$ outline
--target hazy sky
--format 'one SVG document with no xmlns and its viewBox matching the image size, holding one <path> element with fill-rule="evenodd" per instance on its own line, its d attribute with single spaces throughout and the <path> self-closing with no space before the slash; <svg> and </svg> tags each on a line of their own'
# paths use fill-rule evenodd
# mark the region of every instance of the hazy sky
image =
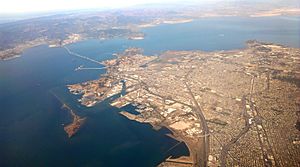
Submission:
<svg viewBox="0 0 300 167">
<path fill-rule="evenodd" d="M 124 7 L 141 4 L 152 3 L 157 3 L 162 2 L 166 3 L 171 2 L 185 1 L 183 0 L 0 0 L 0 13 L 12 13 L 35 12 L 45 11 L 58 10 L 78 9 L 97 8 L 115 8 Z M 207 0 L 197 0 L 200 1 L 209 1 Z M 188 0 L 191 1 L 197 1 L 195 0 Z"/>
<path fill-rule="evenodd" d="M 160 3 L 181 2 L 179 3 L 188 2 L 195 2 L 199 4 L 213 3 L 218 1 L 222 3 L 230 1 L 236 3 L 247 3 L 251 2 L 255 4 L 260 3 L 266 3 L 268 2 L 272 4 L 282 5 L 286 5 L 291 4 L 295 7 L 299 7 L 300 3 L 300 0 L 0 0 L 0 14 L 11 13 L 17 13 L 38 12 L 49 11 L 62 10 L 79 9 L 102 8 L 116 8 L 125 7 L 142 4 L 155 3 Z"/>
</svg>

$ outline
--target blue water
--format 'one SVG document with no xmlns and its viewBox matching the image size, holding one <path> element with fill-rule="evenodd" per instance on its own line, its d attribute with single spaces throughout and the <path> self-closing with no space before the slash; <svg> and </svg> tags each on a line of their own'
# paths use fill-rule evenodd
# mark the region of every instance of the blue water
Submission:
<svg viewBox="0 0 300 167">
<path fill-rule="evenodd" d="M 182 144 L 170 151 L 166 151 L 178 142 L 166 136 L 167 130 L 155 131 L 148 125 L 130 121 L 118 114 L 120 110 L 109 106 L 107 101 L 88 109 L 77 103 L 76 96 L 69 94 L 65 85 L 95 79 L 105 72 L 104 70 L 74 71 L 76 67 L 83 65 L 87 67 L 94 67 L 98 65 L 69 55 L 63 48 L 49 48 L 43 45 L 26 50 L 21 58 L 0 62 L 0 166 L 123 166 L 154 166 L 170 155 L 178 156 L 188 154 L 186 146 Z M 115 39 L 102 41 L 98 40 L 88 40 L 67 46 L 73 51 L 98 60 L 113 59 L 112 53 L 120 52 L 129 47 L 142 47 L 146 54 L 158 54 L 167 50 L 202 50 L 206 51 L 236 49 L 245 47 L 245 40 L 255 39 L 287 45 L 293 47 L 300 47 L 300 22 L 299 17 L 274 17 L 270 18 L 213 18 L 201 19 L 190 23 L 171 25 L 164 25 L 143 29 L 146 35 L 146 39 L 139 41 L 134 41 L 123 39 Z M 68 103 L 77 114 L 88 117 L 86 123 L 79 132 L 72 139 L 68 139 L 61 124 L 69 121 L 67 111 L 61 109 L 61 102 Z M 131 110 L 135 109 L 130 106 L 124 109 Z"/>
</svg>

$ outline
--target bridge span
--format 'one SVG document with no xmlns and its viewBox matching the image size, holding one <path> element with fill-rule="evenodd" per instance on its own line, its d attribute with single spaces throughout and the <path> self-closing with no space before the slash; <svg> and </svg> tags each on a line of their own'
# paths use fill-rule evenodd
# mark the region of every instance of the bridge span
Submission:
<svg viewBox="0 0 300 167">
<path fill-rule="evenodd" d="M 88 57 L 80 55 L 80 54 L 73 52 L 68 48 L 65 46 L 62 48 L 66 49 L 67 52 L 71 55 L 84 59 L 90 61 L 94 63 L 101 64 L 102 66 L 101 62 L 98 61 Z"/>
</svg>

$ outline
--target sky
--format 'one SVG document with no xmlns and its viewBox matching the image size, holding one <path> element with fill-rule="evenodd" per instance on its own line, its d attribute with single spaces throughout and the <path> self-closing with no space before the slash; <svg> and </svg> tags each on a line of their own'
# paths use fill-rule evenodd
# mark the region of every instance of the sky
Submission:
<svg viewBox="0 0 300 167">
<path fill-rule="evenodd" d="M 0 0 L 0 14 L 30 13 L 41 12 L 64 10 L 88 9 L 94 9 L 115 8 L 119 8 L 132 6 L 137 5 L 145 4 L 162 3 L 160 2 L 166 3 L 170 3 L 175 2 L 184 3 L 191 2 L 201 4 L 214 3 L 218 1 L 224 3 L 230 1 L 236 3 L 243 3 L 247 2 L 259 3 L 270 2 L 273 4 L 286 4 L 290 3 L 299 7 L 300 3 L 300 0 Z"/>
<path fill-rule="evenodd" d="M 41 12 L 61 10 L 85 9 L 96 8 L 115 8 L 128 7 L 130 6 L 150 3 L 159 3 L 163 1 L 165 3 L 182 1 L 183 2 L 185 0 L 0 0 L 0 13 L 20 13 L 37 12 Z M 202 1 L 209 1 L 207 0 L 199 0 Z M 195 0 L 189 0 L 192 1 L 197 1 Z"/>
</svg>

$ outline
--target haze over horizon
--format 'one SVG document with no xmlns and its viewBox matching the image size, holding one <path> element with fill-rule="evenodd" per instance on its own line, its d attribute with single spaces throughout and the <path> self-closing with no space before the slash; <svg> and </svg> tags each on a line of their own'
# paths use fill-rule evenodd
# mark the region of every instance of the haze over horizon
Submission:
<svg viewBox="0 0 300 167">
<path fill-rule="evenodd" d="M 17 14 L 26 13 L 43 12 L 60 11 L 69 10 L 92 9 L 111 9 L 129 7 L 137 5 L 154 4 L 160 4 L 183 3 L 195 3 L 200 4 L 215 3 L 221 1 L 222 3 L 231 2 L 234 4 L 245 3 L 266 3 L 271 2 L 274 4 L 275 1 L 277 5 L 287 5 L 292 4 L 296 6 L 294 7 L 299 7 L 299 2 L 296 0 L 265 0 L 267 1 L 255 0 L 250 2 L 245 0 L 222 0 L 224 1 L 218 0 L 164 0 L 162 3 L 161 0 L 113 0 L 108 1 L 102 0 L 87 0 L 83 1 L 79 0 L 42 0 L 44 1 L 28 0 L 25 1 L 21 0 L 12 0 L 6 1 L 1 3 L 0 10 L 0 14 Z"/>
<path fill-rule="evenodd" d="M 44 1 L 28 0 L 24 1 L 20 0 L 11 0 L 1 3 L 4 4 L 0 6 L 0 14 L 8 14 L 21 13 L 44 12 L 64 10 L 68 10 L 91 9 L 103 9 L 108 8 L 106 9 L 119 8 L 128 7 L 136 5 L 140 5 L 158 3 L 173 3 L 182 2 L 180 3 L 187 2 L 198 2 L 194 0 L 182 1 L 184 0 L 164 0 L 166 1 L 162 2 L 159 0 L 125 0 L 127 1 L 119 0 L 112 0 L 108 1 L 102 0 L 88 0 L 84 1 L 78 0 L 42 0 Z M 220 0 L 205 0 L 202 2 L 209 2 L 207 1 L 213 2 L 218 1 Z"/>
</svg>

